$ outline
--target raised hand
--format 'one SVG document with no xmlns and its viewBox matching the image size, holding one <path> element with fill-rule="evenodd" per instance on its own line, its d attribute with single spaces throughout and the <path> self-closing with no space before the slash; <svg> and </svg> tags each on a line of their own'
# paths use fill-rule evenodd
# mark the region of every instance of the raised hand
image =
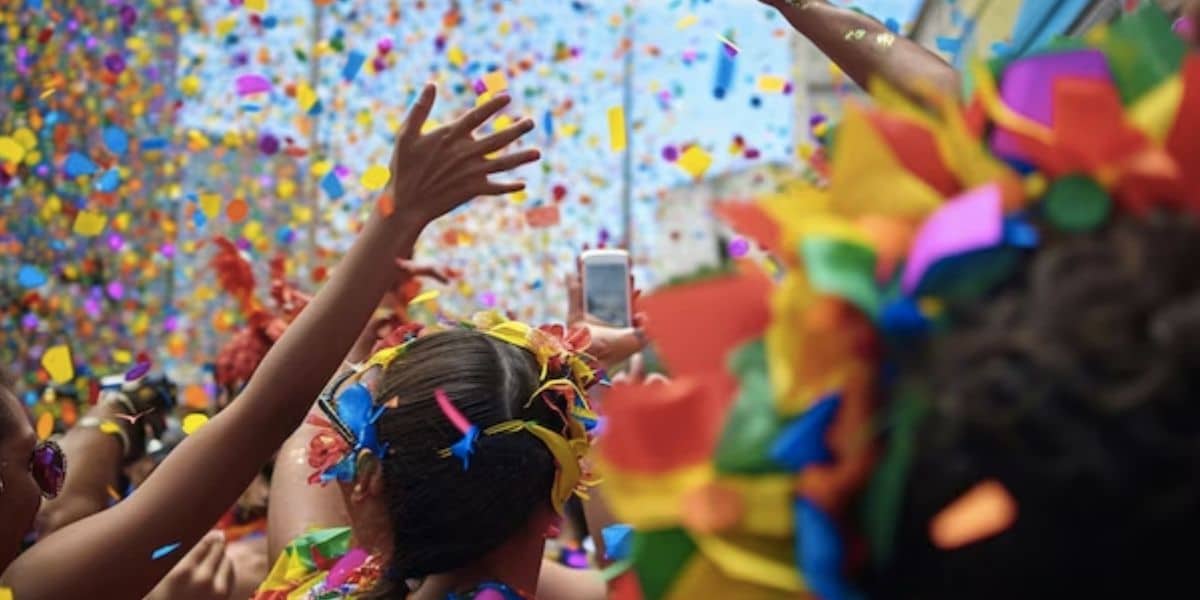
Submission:
<svg viewBox="0 0 1200 600">
<path fill-rule="evenodd" d="M 424 225 L 476 196 L 505 194 L 525 189 L 522 182 L 491 182 L 490 175 L 511 170 L 540 158 L 540 153 L 533 148 L 490 159 L 489 155 L 500 151 L 533 129 L 533 122 L 525 117 L 505 129 L 480 138 L 475 138 L 474 131 L 510 103 L 510 97 L 502 95 L 474 108 L 446 125 L 425 133 L 421 131 L 433 107 L 436 87 L 427 83 L 398 133 L 391 163 L 392 181 L 391 188 L 394 209 Z"/>
</svg>

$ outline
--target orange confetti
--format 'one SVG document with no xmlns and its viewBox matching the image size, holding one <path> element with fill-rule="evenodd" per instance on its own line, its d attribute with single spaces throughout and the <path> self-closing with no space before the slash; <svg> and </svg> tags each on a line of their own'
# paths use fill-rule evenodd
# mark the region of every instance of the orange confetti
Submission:
<svg viewBox="0 0 1200 600">
<path fill-rule="evenodd" d="M 246 202 L 240 198 L 234 198 L 228 205 L 226 209 L 226 215 L 232 222 L 239 222 L 246 218 L 249 208 Z"/>
<path fill-rule="evenodd" d="M 36 424 L 36 433 L 39 441 L 44 441 L 48 439 L 53 432 L 54 424 L 54 415 L 47 411 L 42 413 L 38 418 Z"/>
<path fill-rule="evenodd" d="M 377 208 L 380 214 L 385 218 L 391 216 L 395 208 L 393 195 L 385 193 L 380 195 L 377 201 Z"/>
<path fill-rule="evenodd" d="M 184 405 L 189 408 L 194 409 L 201 410 L 208 407 L 209 397 L 203 386 L 194 384 L 188 386 L 184 389 L 183 396 Z"/>
<path fill-rule="evenodd" d="M 1017 519 L 1017 502 L 1002 484 L 995 480 L 987 480 L 976 485 L 944 508 L 931 520 L 929 530 L 934 545 L 943 550 L 951 550 L 977 542 L 996 535 L 1008 529 Z"/>
</svg>

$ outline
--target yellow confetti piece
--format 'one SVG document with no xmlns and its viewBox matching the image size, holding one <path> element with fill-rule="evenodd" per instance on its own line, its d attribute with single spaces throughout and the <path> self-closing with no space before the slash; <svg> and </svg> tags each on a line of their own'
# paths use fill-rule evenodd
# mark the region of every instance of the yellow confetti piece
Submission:
<svg viewBox="0 0 1200 600">
<path fill-rule="evenodd" d="M 107 221 L 106 215 L 95 211 L 83 210 L 77 213 L 73 228 L 75 234 L 87 237 L 93 237 L 100 234 L 103 230 Z"/>
<path fill-rule="evenodd" d="M 191 97 L 197 95 L 201 89 L 201 81 L 199 77 L 195 75 L 189 75 L 180 80 L 180 89 L 185 96 Z"/>
<path fill-rule="evenodd" d="M 218 20 L 216 24 L 216 32 L 219 37 L 227 37 L 233 30 L 236 27 L 237 21 L 235 16 L 227 16 L 226 18 Z"/>
<path fill-rule="evenodd" d="M 317 94 L 307 83 L 301 82 L 296 86 L 296 94 L 297 102 L 302 111 L 307 112 L 317 103 Z"/>
<path fill-rule="evenodd" d="M 41 365 L 50 375 L 53 381 L 58 384 L 64 384 L 69 383 L 73 380 L 75 375 L 70 348 L 66 345 L 57 345 L 46 350 L 41 359 Z"/>
<path fill-rule="evenodd" d="M 319 177 L 323 176 L 332 170 L 333 166 L 331 162 L 326 160 L 321 160 L 312 164 L 310 171 L 314 176 Z"/>
<path fill-rule="evenodd" d="M 757 89 L 762 92 L 767 93 L 781 93 L 785 90 L 787 83 L 787 78 L 778 75 L 766 74 L 761 74 L 757 80 Z"/>
<path fill-rule="evenodd" d="M 627 145 L 625 129 L 626 128 L 624 111 L 622 106 L 614 106 L 609 108 L 607 112 L 609 132 L 610 148 L 615 152 L 624 151 Z"/>
<path fill-rule="evenodd" d="M 363 172 L 360 178 L 360 182 L 368 191 L 375 191 L 383 188 L 388 182 L 390 178 L 390 171 L 387 166 L 379 165 L 372 165 Z"/>
<path fill-rule="evenodd" d="M 19 144 L 28 151 L 32 150 L 36 147 L 37 141 L 35 134 L 31 129 L 23 127 L 14 132 L 12 138 Z"/>
<path fill-rule="evenodd" d="M 14 600 L 14 596 L 11 588 L 0 586 L 0 600 Z"/>
<path fill-rule="evenodd" d="M 424 292 L 413 298 L 409 303 L 410 306 L 437 299 L 440 295 L 440 291 L 436 289 L 432 289 Z"/>
<path fill-rule="evenodd" d="M 132 353 L 128 351 L 120 349 L 113 350 L 112 356 L 114 361 L 119 364 L 127 364 L 131 362 L 133 358 Z"/>
<path fill-rule="evenodd" d="M 687 14 L 679 19 L 676 23 L 675 27 L 679 30 L 684 30 L 698 23 L 699 17 L 694 14 Z"/>
<path fill-rule="evenodd" d="M 212 219 L 218 215 L 220 208 L 221 197 L 217 194 L 209 193 L 199 194 L 199 204 L 202 212 L 207 218 Z"/>
<path fill-rule="evenodd" d="M 182 420 L 181 427 L 184 433 L 188 435 L 192 435 L 209 421 L 208 416 L 202 413 L 192 413 L 185 416 Z"/>
<path fill-rule="evenodd" d="M 246 0 L 244 4 L 247 10 L 262 13 L 268 11 L 268 0 Z"/>
<path fill-rule="evenodd" d="M 712 157 L 704 150 L 698 146 L 691 146 L 679 157 L 676 164 L 695 178 L 703 176 L 712 163 Z"/>
<path fill-rule="evenodd" d="M 110 435 L 118 435 L 122 432 L 120 426 L 116 423 L 110 420 L 106 420 L 99 423 L 98 430 L 101 432 Z"/>
<path fill-rule="evenodd" d="M 47 410 L 38 416 L 35 429 L 38 441 L 45 441 L 53 434 L 54 422 L 54 415 Z"/>
<path fill-rule="evenodd" d="M 508 88 L 508 80 L 503 70 L 496 70 L 483 75 L 482 79 L 487 91 L 495 94 Z"/>
<path fill-rule="evenodd" d="M 296 185 L 291 179 L 280 179 L 276 186 L 276 193 L 280 199 L 289 199 L 294 196 L 296 189 Z"/>
<path fill-rule="evenodd" d="M 25 149 L 17 141 L 10 137 L 0 137 L 0 161 L 11 163 L 19 163 L 25 154 Z"/>
<path fill-rule="evenodd" d="M 466 56 L 462 49 L 456 45 L 450 48 L 447 52 L 447 59 L 454 67 L 462 67 L 466 60 Z"/>
</svg>

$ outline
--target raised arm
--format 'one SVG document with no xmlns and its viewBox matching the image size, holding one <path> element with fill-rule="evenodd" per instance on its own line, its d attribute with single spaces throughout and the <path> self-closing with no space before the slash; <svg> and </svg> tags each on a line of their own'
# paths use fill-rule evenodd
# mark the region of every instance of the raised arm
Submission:
<svg viewBox="0 0 1200 600">
<path fill-rule="evenodd" d="M 859 12 L 834 6 L 825 0 L 759 0 L 778 10 L 791 24 L 795 30 L 811 41 L 860 86 L 866 89 L 873 77 L 877 76 L 914 99 L 924 99 L 923 86 L 930 86 L 937 91 L 954 96 L 960 93 L 959 75 L 954 68 L 935 54 L 910 39 L 891 33 L 883 24 Z"/>
<path fill-rule="evenodd" d="M 449 125 L 424 134 L 419 133 L 433 105 L 434 87 L 426 86 L 399 132 L 392 160 L 391 211 L 377 211 L 324 287 L 272 348 L 248 384 L 240 399 L 183 442 L 133 496 L 111 509 L 75 523 L 41 541 L 11 564 L 0 579 L 21 600 L 72 598 L 141 598 L 176 563 L 252 480 L 261 465 L 300 424 L 312 402 L 359 335 L 386 289 L 394 283 L 393 259 L 408 252 L 425 224 L 473 197 L 508 193 L 524 188 L 521 183 L 491 183 L 488 176 L 538 159 L 538 152 L 529 149 L 492 160 L 485 159 L 533 128 L 526 118 L 506 130 L 476 140 L 471 132 L 508 103 L 508 97 L 499 97 L 477 107 Z M 155 550 L 173 543 L 180 547 L 153 561 Z"/>
</svg>

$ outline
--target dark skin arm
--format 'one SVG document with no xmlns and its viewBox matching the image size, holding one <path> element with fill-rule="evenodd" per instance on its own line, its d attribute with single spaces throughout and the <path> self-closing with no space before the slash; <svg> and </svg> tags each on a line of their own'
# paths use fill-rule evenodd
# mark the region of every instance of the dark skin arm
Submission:
<svg viewBox="0 0 1200 600">
<path fill-rule="evenodd" d="M 45 536 L 81 519 L 104 510 L 109 500 L 108 488 L 116 483 L 118 471 L 123 459 L 123 451 L 120 440 L 95 428 L 73 428 L 58 442 L 63 450 L 70 468 L 70 473 L 59 496 L 53 500 L 45 502 L 38 514 L 37 528 L 40 535 Z"/>
<path fill-rule="evenodd" d="M 927 88 L 955 97 L 960 93 L 960 79 L 955 69 L 934 53 L 905 37 L 893 34 L 882 24 L 871 18 L 855 11 L 834 6 L 824 0 L 759 0 L 778 10 L 798 32 L 810 40 L 843 71 L 860 86 L 867 90 L 872 77 L 879 77 L 911 98 L 922 101 L 927 95 Z"/>
<path fill-rule="evenodd" d="M 46 538 L 12 563 L 0 579 L 21 600 L 69 598 L 142 598 L 186 553 L 242 492 L 268 458 L 300 424 L 313 401 L 355 341 L 386 290 L 395 283 L 394 258 L 408 253 L 425 224 L 475 196 L 509 193 L 524 188 L 521 183 L 492 183 L 487 176 L 536 160 L 536 151 L 518 152 L 487 161 L 486 154 L 499 150 L 533 128 L 528 120 L 476 141 L 470 133 L 509 101 L 507 97 L 494 98 L 448 126 L 421 135 L 420 130 L 433 106 L 434 88 L 427 85 L 401 128 L 393 155 L 391 187 L 394 209 L 389 216 L 376 211 L 334 274 L 267 355 L 241 397 L 181 444 L 133 496 L 113 508 L 75 523 Z M 156 549 L 177 542 L 181 547 L 158 560 L 150 559 Z"/>
</svg>

